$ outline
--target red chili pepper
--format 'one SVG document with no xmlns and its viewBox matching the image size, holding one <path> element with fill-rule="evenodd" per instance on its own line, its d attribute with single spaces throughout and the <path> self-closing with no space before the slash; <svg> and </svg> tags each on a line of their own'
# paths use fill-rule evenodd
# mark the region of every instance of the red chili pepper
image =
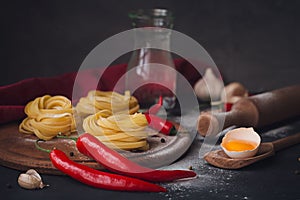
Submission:
<svg viewBox="0 0 300 200">
<path fill-rule="evenodd" d="M 58 169 L 64 173 L 81 182 L 88 185 L 98 188 L 106 189 L 110 190 L 129 191 L 134 191 L 155 192 L 166 192 L 166 189 L 158 185 L 157 185 L 137 179 L 120 175 L 103 172 L 75 162 L 69 159 L 64 152 L 59 150 L 55 149 L 50 152 L 50 158 L 54 166 Z"/>
<path fill-rule="evenodd" d="M 83 133 L 85 134 L 81 134 L 77 140 L 76 145 L 79 151 L 84 154 L 94 159 L 99 163 L 105 167 L 110 170 L 124 175 L 133 177 L 149 181 L 160 182 L 166 182 L 185 178 L 189 178 L 194 177 L 197 175 L 195 172 L 188 170 L 157 170 L 141 166 L 131 161 L 117 152 L 111 149 L 105 145 L 92 135 L 88 133 Z"/>
<path fill-rule="evenodd" d="M 149 110 L 144 113 L 147 114 L 152 114 L 154 115 L 158 113 L 158 112 L 161 108 L 163 104 L 163 100 L 162 96 L 160 96 L 157 104 L 154 104 Z"/>
<path fill-rule="evenodd" d="M 233 105 L 232 103 L 225 103 L 224 106 L 226 112 L 230 111 Z"/>
<path fill-rule="evenodd" d="M 161 118 L 157 116 L 149 114 L 145 114 L 145 116 L 148 122 L 149 126 L 150 127 L 161 132 L 162 133 L 166 135 L 176 135 L 177 133 L 177 131 L 173 124 L 169 121 Z"/>
</svg>

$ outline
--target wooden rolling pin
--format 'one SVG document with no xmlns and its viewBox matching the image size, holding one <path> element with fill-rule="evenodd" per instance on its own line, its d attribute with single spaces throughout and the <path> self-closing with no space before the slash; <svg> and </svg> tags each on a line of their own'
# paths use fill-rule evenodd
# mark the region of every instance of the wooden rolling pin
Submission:
<svg viewBox="0 0 300 200">
<path fill-rule="evenodd" d="M 209 113 L 203 113 L 199 115 L 198 122 L 198 132 L 203 136 L 210 134 L 216 134 L 223 129 L 233 125 L 240 126 L 244 126 L 261 127 L 267 125 L 300 115 L 300 84 L 299 84 L 267 92 L 249 97 L 243 98 L 234 104 L 232 108 L 229 112 L 217 113 L 213 114 Z"/>
</svg>

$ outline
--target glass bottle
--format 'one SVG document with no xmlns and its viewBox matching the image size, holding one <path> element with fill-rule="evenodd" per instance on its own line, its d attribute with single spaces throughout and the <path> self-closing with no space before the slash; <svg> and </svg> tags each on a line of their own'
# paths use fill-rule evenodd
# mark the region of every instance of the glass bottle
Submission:
<svg viewBox="0 0 300 200">
<path fill-rule="evenodd" d="M 175 106 L 176 78 L 176 72 L 173 60 L 170 51 L 170 41 L 171 29 L 173 26 L 173 17 L 170 11 L 163 9 L 151 9 L 149 10 L 138 10 L 130 13 L 129 16 L 133 23 L 133 28 L 140 28 L 135 30 L 135 39 L 134 44 L 136 49 L 132 54 L 127 67 L 126 80 L 126 89 L 130 90 L 139 101 L 141 108 L 147 108 L 156 103 L 159 96 L 162 95 L 163 99 L 163 105 L 167 110 L 171 109 Z"/>
</svg>

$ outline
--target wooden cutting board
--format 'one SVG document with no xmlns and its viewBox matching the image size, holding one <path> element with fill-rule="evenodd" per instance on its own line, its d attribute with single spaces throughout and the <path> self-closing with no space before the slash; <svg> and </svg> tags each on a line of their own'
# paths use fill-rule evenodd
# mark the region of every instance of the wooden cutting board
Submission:
<svg viewBox="0 0 300 200">
<path fill-rule="evenodd" d="M 15 122 L 0 126 L 0 165 L 19 170 L 24 171 L 32 168 L 43 174 L 57 174 L 61 175 L 62 173 L 55 168 L 50 161 L 48 153 L 38 150 L 35 146 L 35 142 L 38 138 L 34 135 L 29 135 L 23 134 L 18 131 L 18 123 Z M 154 168 L 160 167 L 171 163 L 178 159 L 190 146 L 194 137 L 193 137 L 187 132 L 182 132 L 176 136 L 167 136 L 160 134 L 154 137 L 150 137 L 148 140 L 150 147 L 149 151 L 141 152 L 130 152 L 128 151 L 120 152 L 130 159 L 142 165 Z M 68 139 L 55 138 L 45 142 L 39 142 L 40 146 L 47 149 L 51 149 L 54 147 L 63 151 L 74 161 L 96 169 L 105 169 L 93 160 L 85 156 L 78 151 L 76 147 L 75 141 Z"/>
</svg>

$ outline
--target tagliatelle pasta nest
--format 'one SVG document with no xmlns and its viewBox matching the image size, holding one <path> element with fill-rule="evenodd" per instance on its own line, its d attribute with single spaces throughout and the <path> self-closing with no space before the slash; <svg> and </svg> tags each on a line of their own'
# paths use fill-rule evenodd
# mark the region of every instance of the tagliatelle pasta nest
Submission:
<svg viewBox="0 0 300 200">
<path fill-rule="evenodd" d="M 59 95 L 55 96 L 46 95 L 37 98 L 29 103 L 25 106 L 25 113 L 27 114 L 27 118 L 25 118 L 19 126 L 19 132 L 27 134 L 35 134 L 39 139 L 49 140 L 56 136 L 60 133 L 64 135 L 69 135 L 70 133 L 75 131 L 75 124 L 73 114 L 73 110 L 71 102 L 68 98 Z"/>
<path fill-rule="evenodd" d="M 91 115 L 84 119 L 83 123 L 83 127 L 85 131 L 95 136 L 102 142 L 108 146 L 115 149 L 120 149 L 127 150 L 134 149 L 147 150 L 149 147 L 146 139 L 148 135 L 147 131 L 145 129 L 148 124 L 146 117 L 141 113 L 136 113 L 131 115 L 121 114 L 113 115 L 107 117 L 107 113 L 104 111 L 99 111 L 97 114 Z"/>
<path fill-rule="evenodd" d="M 148 125 L 146 117 L 141 113 L 137 113 L 139 105 L 137 100 L 126 91 L 124 95 L 114 92 L 106 92 L 95 90 L 88 92 L 88 96 L 81 98 L 76 107 L 76 112 L 85 117 L 84 118 L 82 126 L 85 131 L 97 137 L 102 142 L 108 146 L 115 149 L 131 150 L 135 149 L 146 150 L 150 147 L 147 142 L 148 132 L 145 130 Z M 19 126 L 19 132 L 26 134 L 34 134 L 39 138 L 45 140 L 50 140 L 59 134 L 68 135 L 76 131 L 75 124 L 75 118 L 73 114 L 75 110 L 69 99 L 63 96 L 55 96 L 45 95 L 35 99 L 27 104 L 24 111 L 28 115 Z"/>
<path fill-rule="evenodd" d="M 126 91 L 124 95 L 111 91 L 107 91 L 91 90 L 86 97 L 82 97 L 79 101 L 76 106 L 76 110 L 78 114 L 84 117 L 88 116 L 89 115 L 94 114 L 100 111 L 105 111 L 107 117 L 108 116 L 123 113 L 127 114 L 131 114 L 136 113 L 139 109 L 139 105 L 137 100 L 135 97 L 131 96 L 129 91 Z"/>
</svg>

